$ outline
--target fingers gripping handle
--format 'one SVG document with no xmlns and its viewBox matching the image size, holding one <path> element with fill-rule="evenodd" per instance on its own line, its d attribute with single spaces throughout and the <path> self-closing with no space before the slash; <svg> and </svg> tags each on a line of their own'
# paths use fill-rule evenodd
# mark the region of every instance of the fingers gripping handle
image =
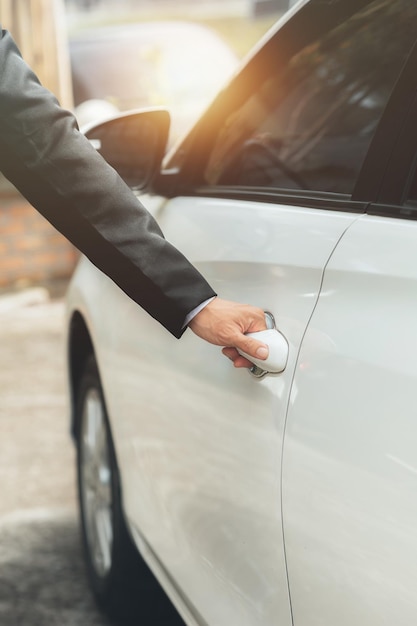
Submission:
<svg viewBox="0 0 417 626">
<path fill-rule="evenodd" d="M 271 313 L 266 313 L 265 316 L 268 328 L 267 330 L 246 334 L 251 337 L 266 344 L 269 349 L 269 354 L 267 359 L 263 360 L 255 358 L 240 350 L 239 353 L 250 361 L 260 370 L 264 373 L 279 373 L 283 372 L 287 364 L 289 351 L 289 346 L 287 341 L 283 335 L 275 327 L 274 319 Z"/>
<path fill-rule="evenodd" d="M 270 373 L 279 373 L 284 371 L 287 363 L 289 350 L 287 341 L 281 333 L 275 329 L 266 330 L 247 334 L 249 336 L 268 345 L 269 351 L 269 355 L 267 359 L 263 360 L 254 358 L 246 353 L 239 350 L 239 353 L 250 361 L 259 368 Z"/>
</svg>

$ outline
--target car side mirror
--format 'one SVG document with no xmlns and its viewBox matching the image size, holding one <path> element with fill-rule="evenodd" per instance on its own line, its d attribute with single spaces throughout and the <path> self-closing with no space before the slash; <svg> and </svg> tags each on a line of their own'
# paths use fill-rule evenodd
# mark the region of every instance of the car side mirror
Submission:
<svg viewBox="0 0 417 626">
<path fill-rule="evenodd" d="M 149 188 L 153 179 L 160 171 L 162 159 L 165 153 L 170 127 L 170 116 L 167 110 L 160 109 L 150 109 L 119 114 L 112 118 L 100 123 L 91 125 L 82 131 L 96 149 L 133 190 L 144 191 Z"/>
</svg>

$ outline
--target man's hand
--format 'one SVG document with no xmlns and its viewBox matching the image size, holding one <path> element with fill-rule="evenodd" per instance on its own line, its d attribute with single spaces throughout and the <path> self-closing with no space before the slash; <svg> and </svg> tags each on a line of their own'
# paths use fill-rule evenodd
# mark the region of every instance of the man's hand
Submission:
<svg viewBox="0 0 417 626">
<path fill-rule="evenodd" d="M 245 333 L 266 330 L 265 316 L 264 311 L 260 308 L 229 301 L 216 297 L 190 321 L 189 326 L 193 332 L 201 338 L 215 345 L 224 346 L 222 353 L 233 361 L 235 367 L 251 367 L 252 363 L 238 353 L 237 348 L 259 359 L 266 359 L 269 351 L 267 345 L 252 338 L 245 336 Z"/>
</svg>

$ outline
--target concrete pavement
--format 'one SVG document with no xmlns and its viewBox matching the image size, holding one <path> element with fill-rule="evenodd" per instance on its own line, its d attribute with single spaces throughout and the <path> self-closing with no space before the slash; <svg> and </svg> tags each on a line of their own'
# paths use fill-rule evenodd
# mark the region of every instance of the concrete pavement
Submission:
<svg viewBox="0 0 417 626">
<path fill-rule="evenodd" d="M 62 287 L 53 286 L 28 289 L 9 294 L 0 294 L 0 560 L 0 626 L 137 626 L 129 619 L 129 624 L 109 623 L 97 609 L 89 589 L 82 556 L 75 483 L 75 451 L 69 434 L 67 409 L 64 337 L 64 303 L 62 297 Z M 172 618 L 152 620 L 148 623 L 140 621 L 140 626 L 172 626 L 183 621 L 174 613 Z M 58 299 L 50 299 L 50 292 L 61 294 Z"/>
<path fill-rule="evenodd" d="M 107 626 L 108 622 L 97 610 L 89 591 L 81 555 L 75 489 L 74 452 L 68 432 L 65 396 L 63 333 L 64 308 L 62 300 L 50 301 L 46 289 L 34 289 L 0 296 L 0 475 L 1 487 L 0 510 L 0 626 Z"/>
</svg>

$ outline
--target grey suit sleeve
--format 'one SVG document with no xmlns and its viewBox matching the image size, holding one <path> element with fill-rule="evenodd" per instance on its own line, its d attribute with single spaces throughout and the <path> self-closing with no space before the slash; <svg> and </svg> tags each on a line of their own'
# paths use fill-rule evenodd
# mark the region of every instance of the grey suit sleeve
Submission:
<svg viewBox="0 0 417 626">
<path fill-rule="evenodd" d="M 167 242 L 155 221 L 116 173 L 100 156 L 78 130 L 73 115 L 61 108 L 53 95 L 40 85 L 39 81 L 21 57 L 9 32 L 0 30 L 0 169 L 39 212 L 43 215 L 96 265 L 135 301 L 177 337 L 181 336 L 185 318 L 190 311 L 215 293 L 198 271 L 177 249 Z"/>
</svg>

